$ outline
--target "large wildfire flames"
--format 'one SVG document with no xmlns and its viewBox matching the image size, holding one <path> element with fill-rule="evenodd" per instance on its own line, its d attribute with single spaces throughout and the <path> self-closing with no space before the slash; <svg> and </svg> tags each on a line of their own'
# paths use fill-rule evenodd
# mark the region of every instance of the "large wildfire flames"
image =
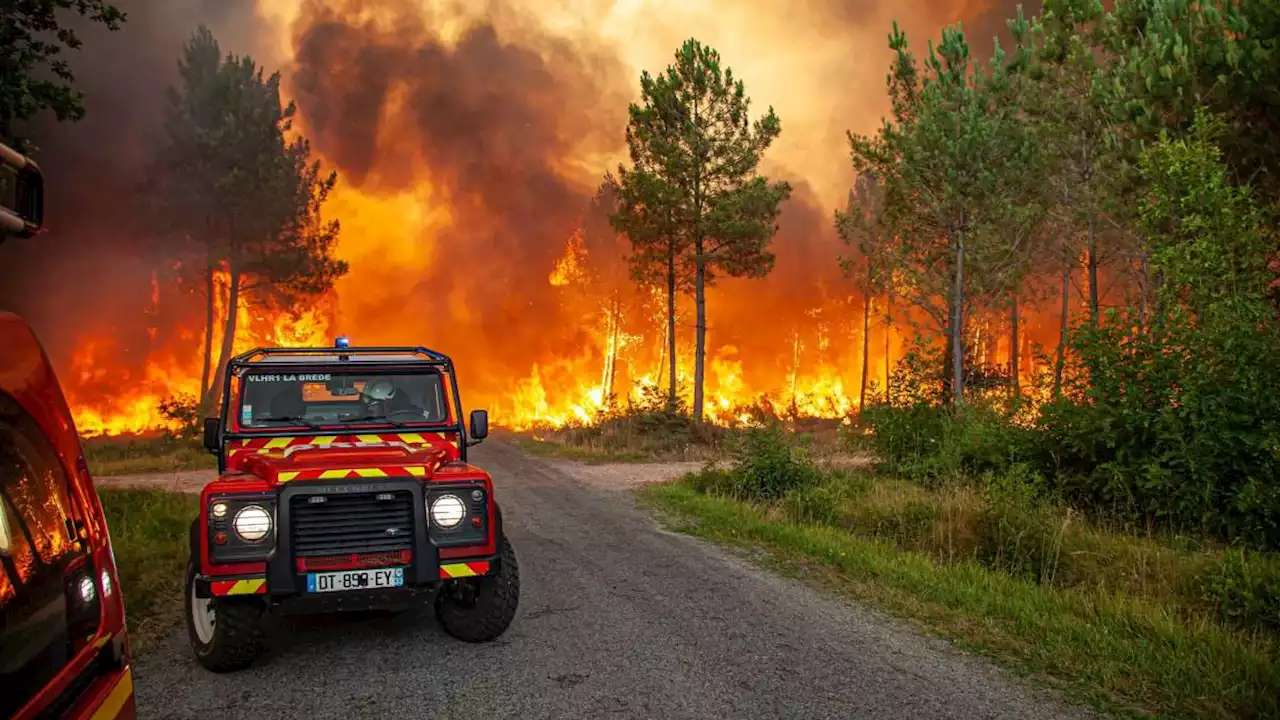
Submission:
<svg viewBox="0 0 1280 720">
<path fill-rule="evenodd" d="M 666 387 L 664 295 L 635 285 L 627 278 L 624 241 L 614 236 L 594 195 L 603 173 L 625 158 L 622 132 L 640 69 L 661 70 L 679 41 L 691 34 L 715 46 L 744 80 L 758 110 L 773 104 L 783 121 L 783 139 L 766 157 L 765 173 L 789 178 L 798 189 L 785 208 L 776 240 L 777 268 L 764 280 L 722 280 L 710 290 L 706 413 L 715 422 L 733 422 L 761 403 L 806 415 L 837 418 L 856 410 L 862 361 L 862 301 L 841 273 L 830 210 L 842 205 L 851 184 L 843 132 L 873 128 L 883 107 L 884 31 L 898 10 L 889 3 L 854 13 L 837 2 L 796 7 L 758 3 L 497 3 L 478 9 L 390 0 L 258 0 L 259 22 L 279 33 L 254 39 L 255 56 L 283 67 L 284 87 L 299 105 L 300 127 L 341 180 L 327 211 L 344 225 L 338 253 L 352 268 L 332 292 L 300 314 L 274 313 L 252 304 L 239 308 L 236 352 L 253 347 L 327 344 L 339 333 L 365 344 L 425 344 L 453 355 L 467 406 L 489 408 L 495 423 L 515 428 L 590 420 L 613 403 L 620 407 Z M 87 435 L 143 432 L 167 425 L 158 407 L 169 396 L 198 394 L 204 350 L 204 298 L 175 286 L 166 272 L 153 268 L 146 305 L 134 311 L 127 334 L 120 324 L 84 324 L 60 370 L 81 431 Z M 883 386 L 886 369 L 914 331 L 904 326 L 887 341 L 879 302 L 872 308 L 869 378 Z M 986 6 L 946 7 L 931 1 L 903 20 L 921 47 L 942 23 L 981 15 Z M 693 303 L 682 297 L 677 321 L 678 377 L 688 393 L 693 378 Z M 1024 375 L 1036 373 L 1033 344 L 1050 344 L 1057 327 L 1048 313 L 1023 329 Z M 1008 356 L 1008 331 L 993 327 L 986 352 L 997 362 Z M 832 33 L 833 20 L 848 26 Z"/>
</svg>

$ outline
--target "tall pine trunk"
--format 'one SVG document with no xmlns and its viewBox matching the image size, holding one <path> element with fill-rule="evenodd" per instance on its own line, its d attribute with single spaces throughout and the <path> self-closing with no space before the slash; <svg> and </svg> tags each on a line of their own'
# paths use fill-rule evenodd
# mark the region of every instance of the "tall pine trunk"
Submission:
<svg viewBox="0 0 1280 720">
<path fill-rule="evenodd" d="M 1057 398 L 1061 396 L 1065 359 L 1065 355 L 1068 338 L 1069 304 L 1070 292 L 1070 276 L 1072 259 L 1068 250 L 1064 249 L 1064 255 L 1062 262 L 1060 325 L 1060 331 L 1059 344 L 1056 352 L 1053 391 L 1053 397 Z"/>
<path fill-rule="evenodd" d="M 893 324 L 893 297 L 891 286 L 886 292 L 886 302 L 884 348 L 885 376 L 885 402 L 889 404 L 892 385 L 892 367 L 890 349 Z"/>
<path fill-rule="evenodd" d="M 240 273 L 233 260 L 228 266 L 228 292 L 226 309 L 227 315 L 223 333 L 213 396 L 216 402 L 221 402 L 220 395 L 231 354 L 233 350 L 237 321 L 240 285 L 241 281 Z"/>
<path fill-rule="evenodd" d="M 963 369 L 963 321 L 965 244 L 963 231 L 957 233 L 956 260 L 950 324 L 952 389 L 953 402 L 957 405 L 963 404 L 964 385 Z"/>
<path fill-rule="evenodd" d="M 705 268 L 703 258 L 703 239 L 698 237 L 695 246 L 695 261 L 696 265 L 695 286 L 696 324 L 694 390 L 692 411 L 694 423 L 699 425 L 702 421 L 704 394 L 704 379 L 706 327 L 705 278 Z"/>
<path fill-rule="evenodd" d="M 1088 222 L 1087 269 L 1088 276 L 1089 298 L 1090 322 L 1092 327 L 1097 328 L 1099 321 L 1099 289 L 1097 251 L 1095 220 L 1091 210 Z"/>
<path fill-rule="evenodd" d="M 1019 332 L 1019 303 L 1017 293 L 1012 293 L 1011 298 L 1012 302 L 1011 315 L 1011 333 L 1010 366 L 1012 389 L 1013 396 L 1016 398 L 1020 397 L 1020 350 L 1019 345 L 1020 341 Z"/>
<path fill-rule="evenodd" d="M 678 405 L 677 392 L 677 370 L 675 320 L 676 306 L 676 241 L 674 235 L 669 239 L 667 251 L 667 349 L 669 373 L 668 412 L 674 413 Z"/>
<path fill-rule="evenodd" d="M 215 268 L 211 250 L 205 273 L 206 314 L 202 366 L 201 392 L 199 400 L 199 415 L 203 417 L 209 415 L 212 407 L 213 389 L 210 384 L 212 369 L 212 348 L 214 337 L 214 326 L 216 321 L 215 294 L 217 290 L 215 280 Z"/>
<path fill-rule="evenodd" d="M 860 382 L 859 405 L 859 413 L 864 409 L 868 384 L 869 365 L 869 355 L 871 299 L 869 291 L 864 299 L 864 310 L 861 377 Z"/>
</svg>

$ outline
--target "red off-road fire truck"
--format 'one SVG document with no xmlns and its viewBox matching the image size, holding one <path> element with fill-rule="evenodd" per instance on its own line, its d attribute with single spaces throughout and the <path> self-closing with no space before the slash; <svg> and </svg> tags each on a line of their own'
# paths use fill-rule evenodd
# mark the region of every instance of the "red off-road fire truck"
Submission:
<svg viewBox="0 0 1280 720">
<path fill-rule="evenodd" d="M 489 641 L 504 633 L 515 616 L 519 594 L 519 571 L 513 547 L 503 534 L 501 513 L 490 474 L 468 462 L 468 449 L 488 436 L 487 411 L 472 410 L 468 438 L 452 359 L 426 347 L 354 347 L 343 337 L 330 348 L 259 348 L 231 359 L 225 378 L 220 416 L 204 420 L 204 445 L 218 457 L 219 477 L 203 489 L 198 517 L 191 524 L 186 613 L 191 645 L 200 664 L 215 672 L 243 669 L 258 655 L 263 614 L 407 608 L 430 597 L 444 631 L 470 643 Z"/>
<path fill-rule="evenodd" d="M 135 710 L 130 650 L 120 585 L 105 517 L 82 451 L 71 413 L 49 360 L 31 329 L 17 315 L 0 312 L 0 716 L 14 718 L 134 718 Z M 37 164 L 8 147 L 0 144 L 0 244 L 7 237 L 31 238 L 41 229 L 43 217 L 43 179 Z"/>
</svg>

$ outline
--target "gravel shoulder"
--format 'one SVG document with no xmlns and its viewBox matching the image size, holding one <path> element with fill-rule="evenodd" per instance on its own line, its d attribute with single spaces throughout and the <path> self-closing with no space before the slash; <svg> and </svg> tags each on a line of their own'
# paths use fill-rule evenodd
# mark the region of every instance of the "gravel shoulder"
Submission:
<svg viewBox="0 0 1280 720">
<path fill-rule="evenodd" d="M 636 505 L 628 488 L 695 470 L 701 463 L 599 465 L 532 458 L 510 446 L 491 441 L 473 451 L 473 461 L 494 473 L 508 532 L 520 560 L 523 592 L 519 616 L 505 637 L 486 645 L 469 645 L 447 638 L 426 609 L 396 617 L 324 617 L 278 623 L 269 634 L 270 651 L 250 670 L 230 675 L 211 675 L 193 662 L 182 630 L 137 662 L 137 689 L 139 717 L 364 718 L 398 717 L 489 718 L 1062 718 L 1088 715 L 942 641 L 919 635 L 903 623 L 816 592 L 796 582 L 773 575 L 704 541 L 664 531 Z M 104 485 L 191 490 L 210 476 L 207 472 L 101 479 Z"/>
</svg>

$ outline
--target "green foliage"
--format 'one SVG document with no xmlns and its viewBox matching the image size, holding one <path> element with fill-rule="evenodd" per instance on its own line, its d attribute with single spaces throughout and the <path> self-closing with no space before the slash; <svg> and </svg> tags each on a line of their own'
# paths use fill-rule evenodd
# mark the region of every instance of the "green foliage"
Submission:
<svg viewBox="0 0 1280 720">
<path fill-rule="evenodd" d="M 618 167 L 618 210 L 614 217 L 615 228 L 629 236 L 633 245 L 632 276 L 645 283 L 661 276 L 672 293 L 692 280 L 697 316 L 693 418 L 701 421 L 705 354 L 705 288 L 721 275 L 733 277 L 762 277 L 773 269 L 774 256 L 767 248 L 776 230 L 780 205 L 792 192 L 787 182 L 772 182 L 756 173 L 762 156 L 781 131 L 780 121 L 772 109 L 752 123 L 744 85 L 722 62 L 717 51 L 691 38 L 675 53 L 675 62 L 657 77 L 644 72 L 641 77 L 641 103 L 631 105 L 627 136 L 632 168 Z M 674 312 L 673 304 L 668 306 L 669 319 Z"/>
<path fill-rule="evenodd" d="M 905 476 L 928 486 L 938 486 L 959 480 L 976 479 L 993 472 L 1002 472 L 1014 464 L 1027 461 L 1035 440 L 1028 430 L 1015 424 L 997 408 L 971 403 L 961 408 L 917 401 L 904 405 L 878 403 L 865 409 L 862 418 L 872 432 L 858 439 L 880 459 L 884 470 Z"/>
<path fill-rule="evenodd" d="M 936 331 L 947 336 L 949 385 L 957 401 L 963 400 L 965 321 L 979 303 L 1001 297 L 1017 286 L 1030 264 L 1029 234 L 1039 220 L 1040 183 L 1034 182 L 1041 163 L 1035 138 L 1013 98 L 1017 66 L 1006 66 L 999 46 L 989 68 L 975 67 L 963 31 L 947 27 L 936 50 L 931 44 L 922 74 L 904 36 L 895 23 L 889 46 L 895 54 L 888 82 L 894 112 L 875 136 L 850 135 L 853 165 L 859 176 L 873 177 L 878 188 L 878 216 L 868 222 L 861 213 L 839 214 L 836 221 L 843 237 L 859 236 L 859 251 L 870 263 L 888 268 L 906 298 L 934 321 Z"/>
<path fill-rule="evenodd" d="M 1238 626 L 1280 633 L 1280 561 L 1274 555 L 1250 554 L 1237 549 L 1226 553 L 1221 562 L 1208 564 L 1192 580 L 1194 590 L 1198 593 L 1198 599 L 1213 609 L 1221 620 Z"/>
<path fill-rule="evenodd" d="M 63 54 L 63 50 L 78 50 L 83 44 L 77 32 L 59 22 L 59 13 L 71 11 L 114 32 L 126 19 L 125 13 L 104 0 L 6 0 L 0 12 L 0 140 L 24 145 L 15 134 L 18 123 L 24 123 L 42 110 L 51 110 L 58 121 L 77 121 L 85 116 L 84 95 L 74 87 L 75 78 Z"/>
<path fill-rule="evenodd" d="M 743 500 L 762 502 L 774 501 L 809 488 L 821 478 L 821 473 L 809 456 L 806 446 L 799 443 L 778 425 L 774 424 L 760 428 L 750 428 L 735 436 L 730 446 L 732 463 L 728 468 L 708 467 L 699 473 L 690 474 L 686 479 L 700 491 L 726 495 Z"/>
<path fill-rule="evenodd" d="M 1202 120 L 1193 139 L 1163 142 L 1143 153 L 1141 170 L 1151 190 L 1141 213 L 1151 241 L 1153 264 L 1164 280 L 1159 292 L 1162 308 L 1149 328 L 1116 319 L 1103 328 L 1077 333 L 1072 347 L 1079 366 L 1077 386 L 1068 398 L 1044 409 L 1040 422 L 1044 449 L 1064 490 L 1073 501 L 1137 522 L 1197 529 L 1267 547 L 1280 547 L 1280 412 L 1280 324 L 1270 307 L 1259 218 L 1245 190 L 1229 185 L 1215 147 L 1201 136 L 1211 128 Z"/>
</svg>

